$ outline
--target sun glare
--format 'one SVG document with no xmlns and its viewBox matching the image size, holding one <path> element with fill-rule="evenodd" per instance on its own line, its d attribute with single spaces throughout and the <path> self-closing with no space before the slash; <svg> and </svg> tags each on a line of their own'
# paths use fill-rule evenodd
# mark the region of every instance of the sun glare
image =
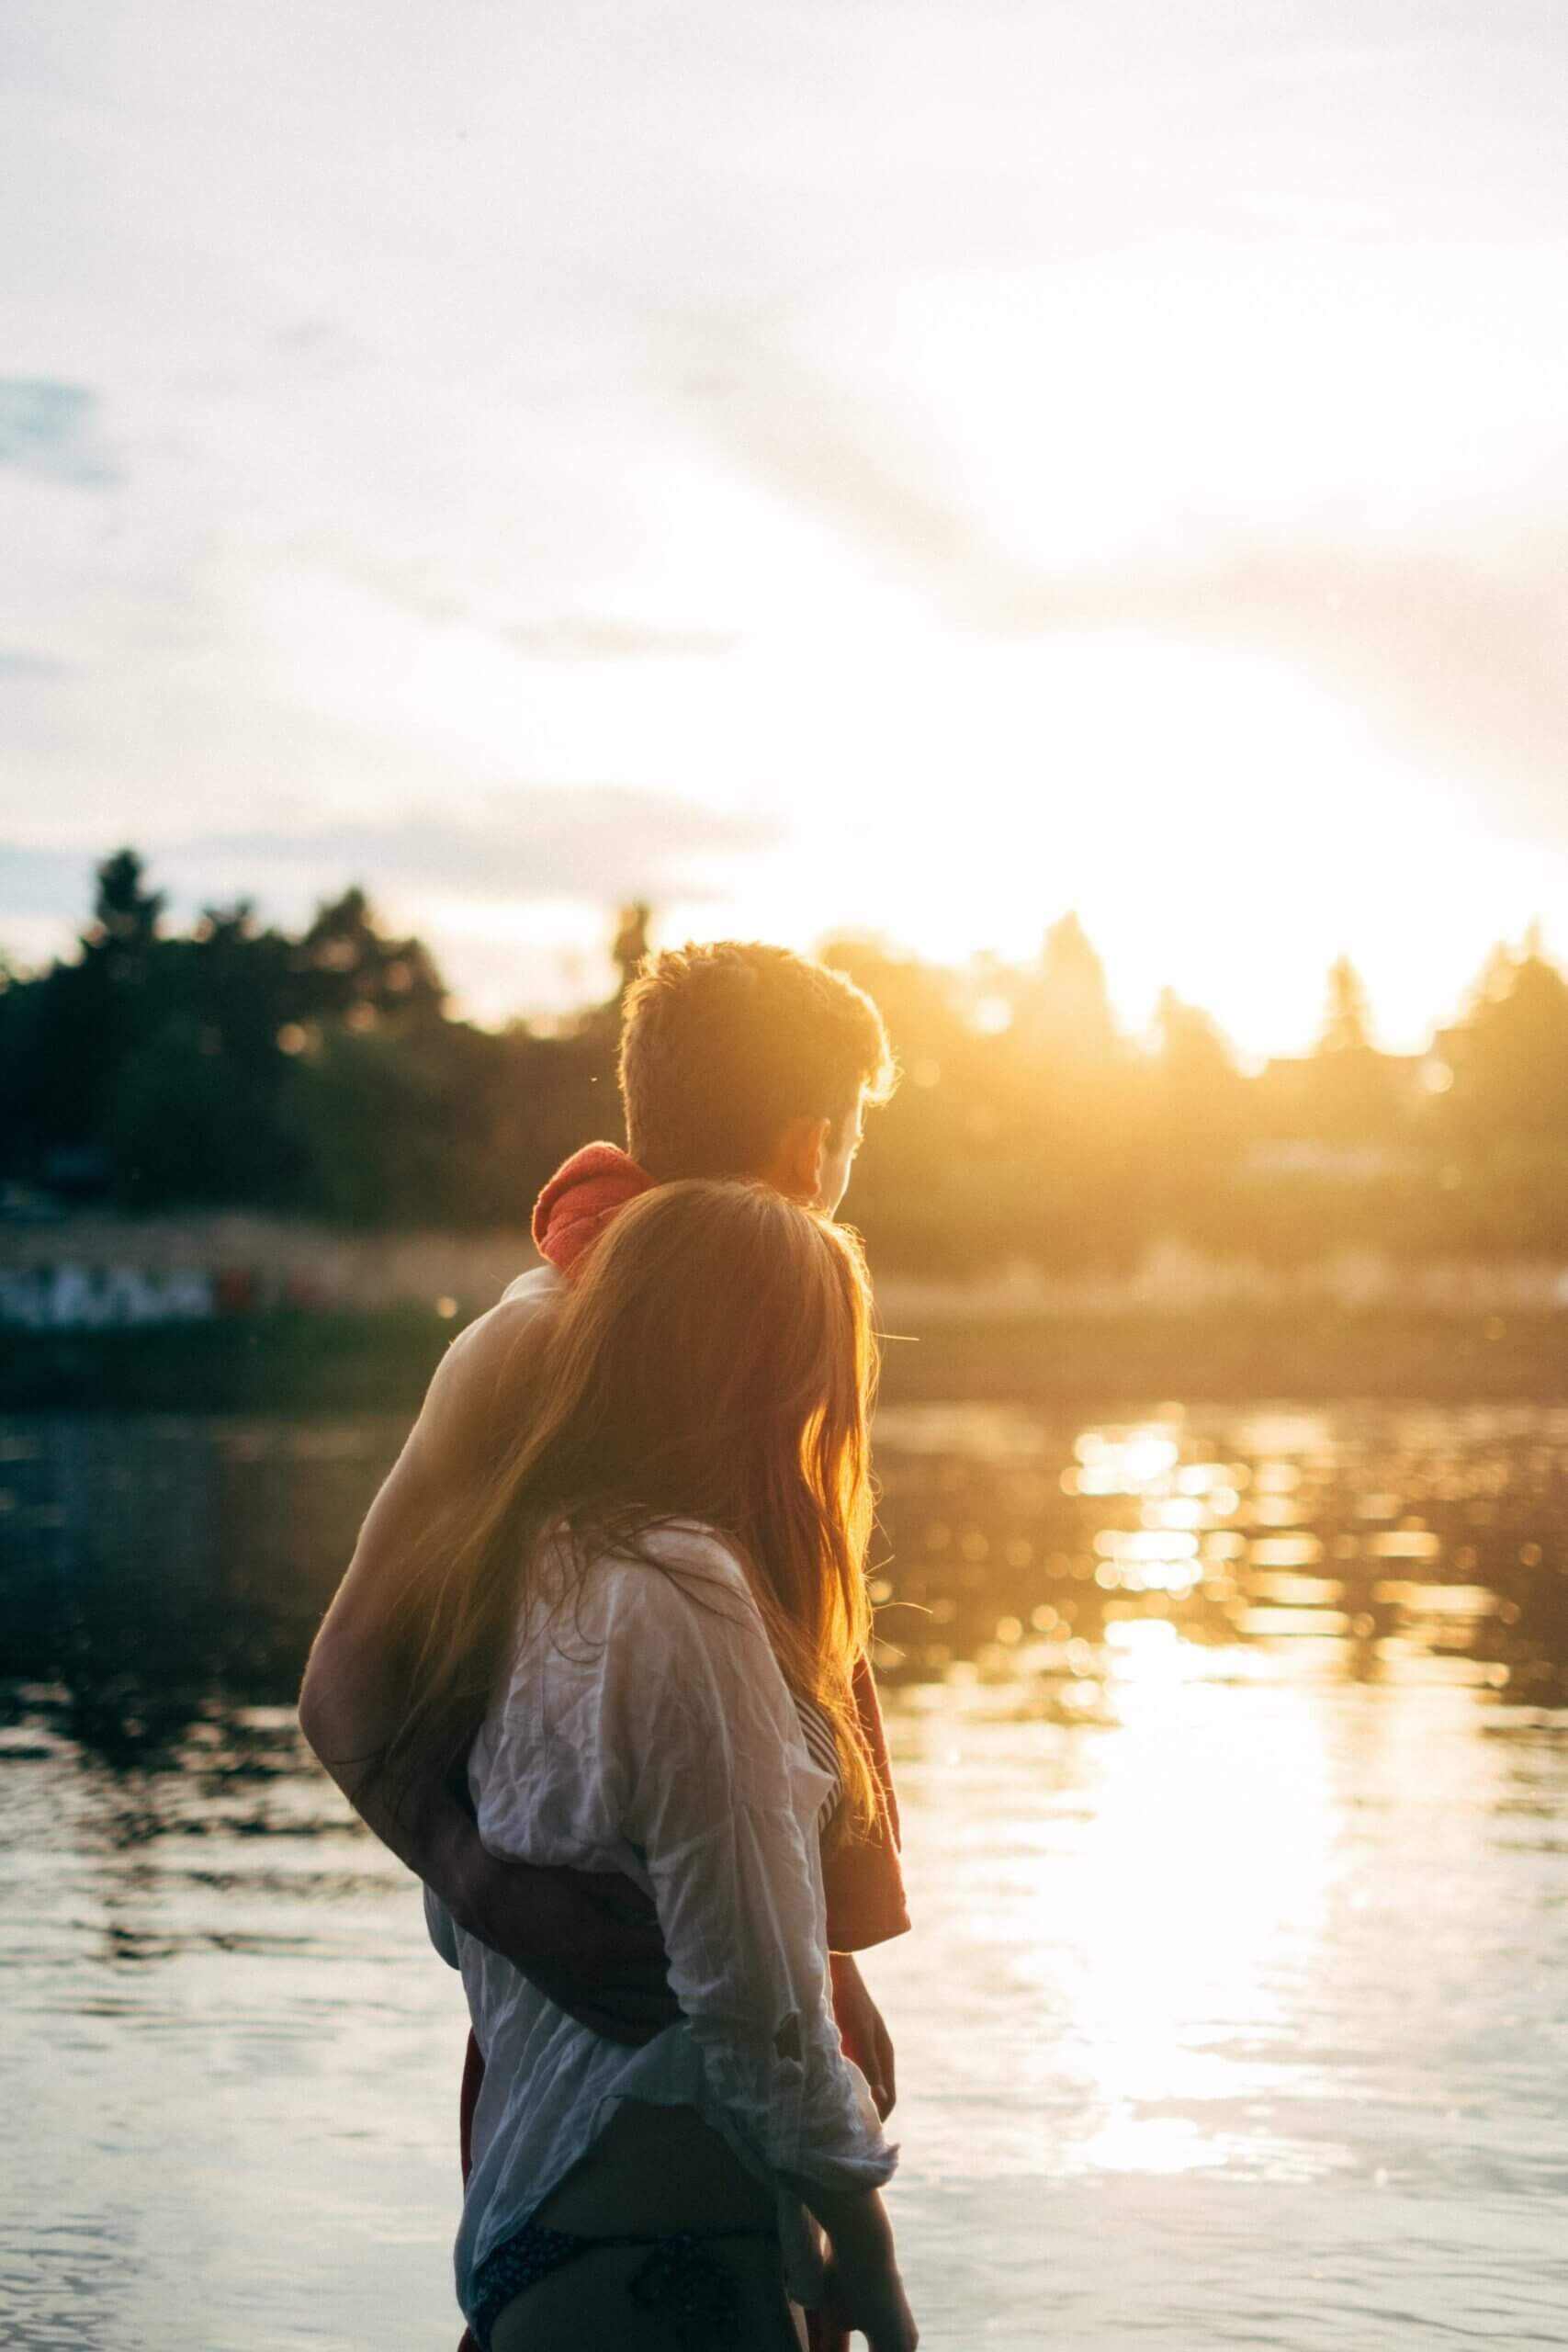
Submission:
<svg viewBox="0 0 1568 2352">
<path fill-rule="evenodd" d="M 1075 908 L 1103 956 L 1119 1012 L 1141 1028 L 1166 984 L 1207 1009 L 1251 1053 L 1304 1043 L 1320 1012 L 1329 910 L 1336 938 L 1399 934 L 1402 953 L 1420 966 L 1441 1010 L 1449 982 L 1441 948 L 1404 922 L 1388 877 L 1410 865 L 1407 828 L 1415 784 L 1393 769 L 1360 715 L 1313 678 L 1276 658 L 1131 629 L 1096 629 L 1039 644 L 982 647 L 930 628 L 888 626 L 870 643 L 826 645 L 768 681 L 773 776 L 806 775 L 807 789 L 763 794 L 784 834 L 762 885 L 741 880 L 721 908 L 692 899 L 671 910 L 671 929 L 718 922 L 807 944 L 822 936 L 873 933 L 921 956 L 961 964 L 979 950 L 1031 957 L 1051 919 Z"/>
</svg>

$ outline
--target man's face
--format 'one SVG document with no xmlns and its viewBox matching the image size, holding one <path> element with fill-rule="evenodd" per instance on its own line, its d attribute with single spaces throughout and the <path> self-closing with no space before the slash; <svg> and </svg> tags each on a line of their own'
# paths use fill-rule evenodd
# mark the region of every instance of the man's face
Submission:
<svg viewBox="0 0 1568 2352">
<path fill-rule="evenodd" d="M 838 1209 L 847 1190 L 854 1159 L 862 1142 L 863 1130 L 863 1096 L 857 1095 L 855 1104 L 836 1131 L 830 1131 L 824 1147 L 815 1205 L 832 1216 Z"/>
</svg>

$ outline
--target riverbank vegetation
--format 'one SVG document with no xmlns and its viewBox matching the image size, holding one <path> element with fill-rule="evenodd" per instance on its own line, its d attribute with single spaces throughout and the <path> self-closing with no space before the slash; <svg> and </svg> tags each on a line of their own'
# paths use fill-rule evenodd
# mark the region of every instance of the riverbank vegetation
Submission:
<svg viewBox="0 0 1568 2352">
<path fill-rule="evenodd" d="M 905 1075 L 893 1102 L 870 1124 L 852 1208 L 880 1267 L 964 1277 L 1014 1260 L 1054 1270 L 1126 1269 L 1160 1240 L 1286 1268 L 1360 1245 L 1406 1259 L 1568 1256 L 1568 982 L 1532 940 L 1496 951 L 1459 1015 L 1416 1055 L 1379 1051 L 1354 971 L 1336 965 L 1315 1050 L 1244 1070 L 1207 1016 L 1167 992 L 1150 1036 L 1134 1040 L 1117 1026 L 1095 949 L 1070 914 L 1055 922 L 1032 963 L 933 967 L 863 941 L 829 942 L 825 956 L 870 989 L 883 1007 Z M 296 934 L 265 924 L 246 904 L 213 909 L 176 932 L 136 854 L 125 849 L 100 866 L 95 907 L 74 953 L 29 976 L 0 966 L 0 1185 L 14 1215 L 108 1206 L 138 1212 L 239 1204 L 355 1227 L 520 1226 L 539 1184 L 568 1149 L 618 1127 L 614 1082 L 618 994 L 564 1021 L 483 1029 L 453 1015 L 435 962 L 419 939 L 389 936 L 360 890 L 348 890 Z M 624 975 L 646 945 L 647 910 L 624 911 L 615 950 Z"/>
</svg>

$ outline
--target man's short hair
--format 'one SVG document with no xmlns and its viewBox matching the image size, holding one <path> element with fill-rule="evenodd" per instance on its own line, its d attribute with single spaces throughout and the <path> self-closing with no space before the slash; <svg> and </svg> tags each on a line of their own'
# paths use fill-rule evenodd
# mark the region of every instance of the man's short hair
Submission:
<svg viewBox="0 0 1568 2352">
<path fill-rule="evenodd" d="M 838 1127 L 852 1112 L 863 1090 L 873 1102 L 886 1099 L 895 1072 L 885 1025 L 874 1001 L 846 977 L 780 947 L 720 941 L 653 954 L 645 959 L 626 992 L 619 1079 L 631 1156 L 657 1181 L 752 1174 L 764 1165 L 785 1127 L 797 1117 L 828 1118 Z"/>
</svg>

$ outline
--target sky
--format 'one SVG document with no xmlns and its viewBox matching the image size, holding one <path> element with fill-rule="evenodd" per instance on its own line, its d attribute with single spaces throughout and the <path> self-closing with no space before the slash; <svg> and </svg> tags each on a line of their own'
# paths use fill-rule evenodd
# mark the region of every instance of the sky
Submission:
<svg viewBox="0 0 1568 2352">
<path fill-rule="evenodd" d="M 1356 959 L 1384 1042 L 1413 1046 L 1459 1003 L 1494 941 L 1540 921 L 1548 948 L 1568 955 L 1568 29 L 1559 0 L 790 0 L 570 1 L 7 0 L 0 47 L 0 944 L 27 964 L 70 943 L 99 854 L 134 842 L 181 913 L 244 895 L 284 922 L 355 880 L 429 942 L 478 1018 L 556 1008 L 604 987 L 611 904 L 650 898 L 660 937 L 865 935 L 926 956 L 1028 956 L 1066 909 L 1080 913 L 1133 1027 L 1168 981 L 1257 1056 L 1311 1039 L 1333 956 Z"/>
</svg>

